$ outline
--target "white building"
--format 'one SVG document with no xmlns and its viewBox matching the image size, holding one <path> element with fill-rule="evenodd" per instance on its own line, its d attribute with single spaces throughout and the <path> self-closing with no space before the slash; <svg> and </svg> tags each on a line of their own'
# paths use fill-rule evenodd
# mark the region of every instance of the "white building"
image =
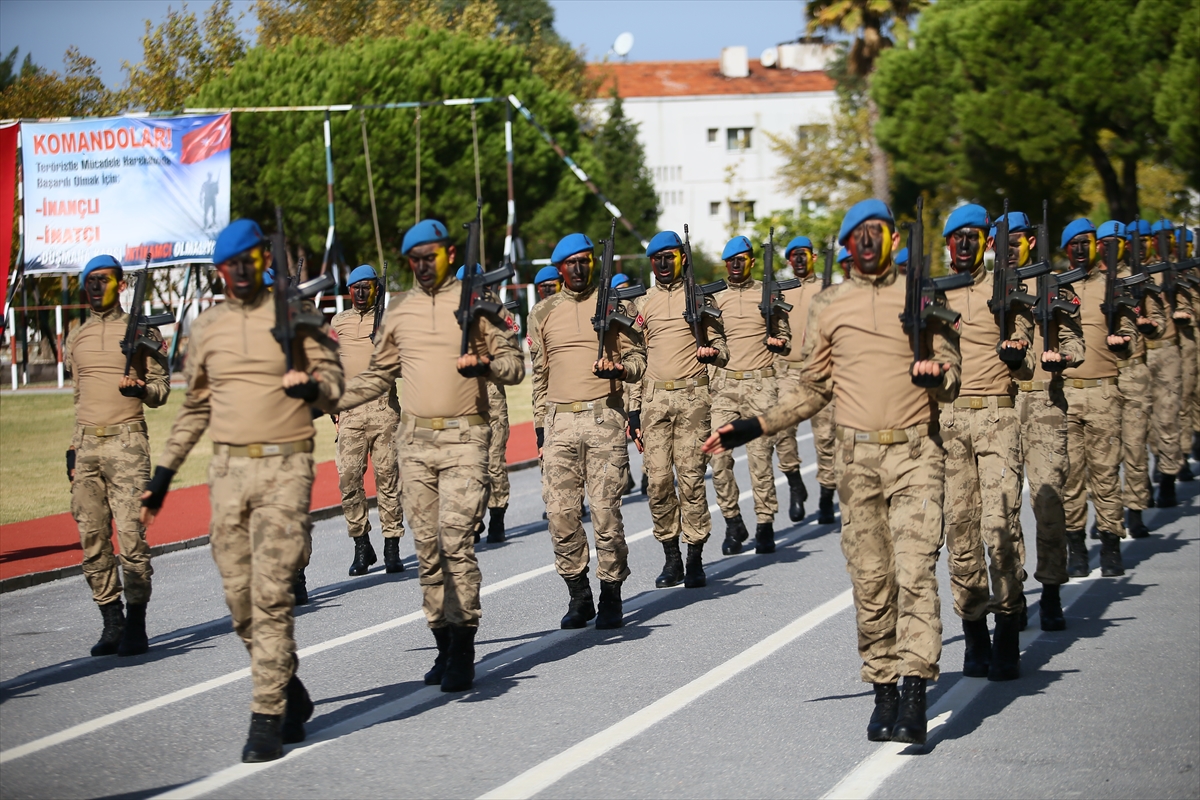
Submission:
<svg viewBox="0 0 1200 800">
<path fill-rule="evenodd" d="M 590 69 L 605 81 L 594 104 L 602 109 L 612 88 L 622 98 L 626 116 L 639 124 L 639 135 L 659 198 L 659 228 L 675 230 L 682 236 L 684 223 L 689 225 L 693 245 L 716 257 L 730 236 L 731 223 L 738 233 L 748 232 L 753 215 L 798 208 L 802 198 L 782 192 L 777 176 L 784 160 L 772 150 L 767 132 L 793 140 L 804 127 L 829 124 L 835 101 L 834 83 L 822 70 L 833 52 L 830 46 L 804 43 L 783 45 L 767 50 L 760 60 L 748 60 L 745 47 L 726 47 L 720 60 L 593 64 Z"/>
</svg>

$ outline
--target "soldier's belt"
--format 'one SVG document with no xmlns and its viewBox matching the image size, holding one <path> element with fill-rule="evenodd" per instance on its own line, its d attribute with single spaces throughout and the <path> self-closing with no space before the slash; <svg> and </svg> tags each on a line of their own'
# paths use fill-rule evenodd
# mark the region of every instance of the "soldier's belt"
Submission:
<svg viewBox="0 0 1200 800">
<path fill-rule="evenodd" d="M 118 435 L 128 432 L 144 432 L 148 430 L 145 421 L 135 421 L 133 422 L 115 425 L 101 426 L 83 426 L 82 431 L 83 435 L 99 437 L 109 437 Z"/>
<path fill-rule="evenodd" d="M 1118 385 L 1118 379 L 1113 377 L 1098 379 L 1066 379 L 1065 384 L 1066 386 L 1077 389 L 1092 388 L 1098 387 L 1104 385 Z"/>
<path fill-rule="evenodd" d="M 672 391 L 708 385 L 710 381 L 707 375 L 695 378 L 661 381 L 656 381 L 652 383 L 654 388 L 668 391 Z"/>
<path fill-rule="evenodd" d="M 614 395 L 609 395 L 593 401 L 562 403 L 555 403 L 554 406 L 557 412 L 567 412 L 576 413 L 608 407 L 618 409 L 622 409 L 622 404 L 619 399 Z"/>
<path fill-rule="evenodd" d="M 773 367 L 769 367 L 759 370 L 737 371 L 720 368 L 719 371 L 724 377 L 735 380 L 748 380 L 775 376 L 775 371 Z"/>
<path fill-rule="evenodd" d="M 859 431 L 841 426 L 837 427 L 837 437 L 845 441 L 857 443 L 890 444 L 907 443 L 913 437 L 929 435 L 929 425 L 920 425 L 907 429 L 872 431 Z"/>
<path fill-rule="evenodd" d="M 961 397 L 957 398 L 952 404 L 948 404 L 942 403 L 943 407 L 950 406 L 957 409 L 972 409 L 977 410 L 989 408 L 989 401 L 990 397 L 995 398 L 997 408 L 1013 408 L 1015 405 L 1013 398 L 1005 395 L 1006 396 L 985 396 Z"/>
<path fill-rule="evenodd" d="M 1155 340 L 1147 339 L 1145 342 L 1146 349 L 1153 350 L 1175 345 L 1175 336 L 1171 336 L 1170 338 L 1164 338 Z"/>
<path fill-rule="evenodd" d="M 228 455 L 232 457 L 239 457 L 260 458 L 274 456 L 285 456 L 297 453 L 311 453 L 314 449 L 314 443 L 313 438 L 299 441 L 280 443 L 266 443 L 237 446 L 217 443 L 213 443 L 213 454 L 218 455 Z"/>
<path fill-rule="evenodd" d="M 1020 392 L 1042 391 L 1046 390 L 1050 387 L 1051 383 L 1047 381 L 1033 380 L 1035 381 L 1021 381 L 1017 382 L 1017 386 Z"/>
<path fill-rule="evenodd" d="M 1123 369 L 1129 366 L 1139 364 L 1146 364 L 1146 358 L 1144 354 L 1140 355 L 1136 356 L 1129 359 L 1119 360 L 1117 364 L 1118 369 Z"/>
<path fill-rule="evenodd" d="M 449 418 L 442 417 L 424 418 L 409 414 L 405 411 L 402 415 L 402 423 L 412 421 L 416 427 L 434 430 L 459 429 L 471 426 L 488 424 L 488 420 L 479 415 L 471 415 Z"/>
</svg>

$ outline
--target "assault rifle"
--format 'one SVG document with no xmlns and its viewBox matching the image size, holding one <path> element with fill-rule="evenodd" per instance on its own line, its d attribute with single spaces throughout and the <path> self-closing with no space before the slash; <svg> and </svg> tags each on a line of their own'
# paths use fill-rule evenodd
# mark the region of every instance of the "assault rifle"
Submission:
<svg viewBox="0 0 1200 800">
<path fill-rule="evenodd" d="M 303 329 L 317 331 L 325 324 L 324 316 L 308 302 L 317 295 L 333 288 L 337 281 L 329 271 L 309 281 L 300 284 L 300 269 L 295 276 L 290 275 L 287 260 L 287 250 L 282 209 L 276 205 L 276 232 L 271 238 L 276 274 L 272 292 L 275 311 L 275 326 L 271 332 L 283 350 L 287 371 L 294 369 L 294 341 Z M 302 384 L 285 390 L 291 397 L 301 397 L 307 388 Z"/>
<path fill-rule="evenodd" d="M 1147 284 L 1147 290 L 1163 296 L 1164 304 L 1168 306 L 1168 314 L 1174 315 L 1177 297 L 1176 270 L 1168 257 L 1169 248 L 1166 229 L 1160 229 L 1156 235 L 1156 253 L 1159 259 L 1156 263 L 1143 266 L 1144 272 L 1150 275 L 1162 273 L 1162 282 L 1156 285 L 1152 282 Z"/>
<path fill-rule="evenodd" d="M 1087 272 L 1080 267 L 1061 273 L 1055 273 L 1050 270 L 1038 275 L 1037 280 L 1038 301 L 1032 312 L 1040 328 L 1043 339 L 1043 353 L 1053 350 L 1052 340 L 1053 326 L 1056 321 L 1056 314 L 1062 313 L 1069 316 L 1074 313 L 1075 304 L 1062 298 L 1060 294 L 1060 288 L 1086 278 Z M 1043 200 L 1043 218 L 1037 230 L 1037 255 L 1038 263 L 1049 264 L 1049 245 L 1047 201 Z M 1066 362 L 1060 360 L 1056 362 L 1042 362 L 1044 368 L 1049 372 L 1057 372 L 1066 368 Z"/>
<path fill-rule="evenodd" d="M 148 335 L 149 328 L 175 323 L 175 316 L 169 312 L 157 315 L 146 315 L 144 311 L 145 297 L 150 259 L 148 256 L 143 269 L 134 276 L 134 295 L 128 318 L 126 332 L 121 344 L 121 351 L 126 357 L 124 375 L 129 376 L 133 367 L 133 360 L 138 350 L 144 348 L 154 354 L 160 351 L 161 343 L 152 339 Z M 131 386 L 118 389 L 122 395 L 128 397 L 141 397 L 145 391 L 143 387 Z"/>
<path fill-rule="evenodd" d="M 918 198 L 916 221 L 908 225 L 909 266 L 905 276 L 906 282 L 905 306 L 900 318 L 902 325 L 910 340 L 914 364 L 927 359 L 923 337 L 931 317 L 948 325 L 956 325 L 961 316 L 947 308 L 941 295 L 946 291 L 971 285 L 973 278 L 970 273 L 959 273 L 938 278 L 929 277 L 929 266 L 923 254 L 923 198 Z M 914 385 L 924 388 L 932 388 L 941 384 L 942 376 L 912 375 L 911 379 Z"/>
<path fill-rule="evenodd" d="M 758 308 L 765 321 L 765 330 L 764 343 L 769 351 L 777 353 L 782 353 L 785 348 L 769 344 L 772 337 L 771 324 L 771 319 L 778 312 L 789 312 L 793 311 L 793 306 L 782 299 L 782 292 L 785 288 L 774 277 L 774 259 L 773 226 L 769 230 L 768 242 L 763 244 L 764 252 L 764 260 L 762 288 L 762 298 Z M 799 279 L 794 279 L 794 285 L 786 288 L 794 288 L 799 285 Z"/>
<path fill-rule="evenodd" d="M 1105 246 L 1105 293 L 1101 308 L 1106 318 L 1107 335 L 1117 335 L 1119 319 L 1124 309 L 1132 310 L 1137 307 L 1139 301 L 1130 288 L 1149 280 L 1147 273 L 1134 273 L 1124 278 L 1118 277 L 1118 246 Z M 1120 350 L 1126 345 L 1120 345 L 1114 347 L 1110 345 L 1111 350 Z"/>
<path fill-rule="evenodd" d="M 833 264 L 835 253 L 835 242 L 831 241 L 827 246 L 824 256 L 824 265 L 822 277 L 822 289 L 826 289 L 832 284 L 833 270 Z"/>
<path fill-rule="evenodd" d="M 1191 272 L 1200 266 L 1200 258 L 1194 257 L 1188 259 L 1186 251 L 1186 238 L 1187 230 L 1185 225 L 1180 225 L 1175 228 L 1176 246 L 1176 260 L 1174 268 L 1178 281 L 1193 289 L 1200 288 L 1200 277 Z"/>
<path fill-rule="evenodd" d="M 707 337 L 703 331 L 704 317 L 721 318 L 721 311 L 717 308 L 706 305 L 705 298 L 727 288 L 727 283 L 723 279 L 711 283 L 698 285 L 695 280 L 688 225 L 684 224 L 685 233 L 683 249 L 686 262 L 683 273 L 685 281 L 685 302 L 684 319 L 691 327 L 698 348 L 710 346 Z M 702 363 L 711 363 L 715 361 L 715 356 L 697 358 Z"/>
<path fill-rule="evenodd" d="M 372 332 L 370 335 L 371 342 L 375 342 L 375 337 L 381 326 L 384 314 L 385 306 L 386 280 L 388 265 L 386 259 L 382 264 L 383 278 L 377 280 L 377 293 Z"/>
<path fill-rule="evenodd" d="M 610 236 L 607 240 L 602 240 L 602 253 L 600 279 L 597 287 L 596 312 L 591 321 L 598 335 L 597 361 L 604 359 L 605 336 L 614 324 L 622 326 L 628 330 L 633 328 L 635 321 L 620 311 L 620 302 L 645 295 L 645 287 L 640 285 L 617 289 L 612 288 L 616 219 L 612 218 Z M 620 377 L 620 372 L 603 371 L 597 377 L 614 378 Z"/>
<path fill-rule="evenodd" d="M 511 264 L 505 264 L 489 272 L 476 271 L 480 265 L 481 201 L 477 205 L 476 219 L 462 225 L 468 232 L 465 266 L 461 283 L 460 304 L 455 314 L 461 329 L 460 355 L 466 355 L 469 347 L 470 330 L 477 317 L 483 314 L 498 317 L 504 304 L 492 299 L 487 289 L 513 277 L 515 272 Z M 486 367 L 479 365 L 461 372 L 466 378 L 486 374 Z"/>
<path fill-rule="evenodd" d="M 988 307 L 995 316 L 1000 334 L 1000 342 L 996 348 L 1000 359 L 1010 366 L 1020 365 L 1024 358 L 1024 351 L 1016 348 L 1003 348 L 1003 342 L 1009 340 L 1007 318 L 1014 306 L 1034 307 L 1038 299 L 1024 291 L 1023 281 L 1051 272 L 1048 260 L 1022 267 L 1009 267 L 1009 237 L 1008 200 L 1004 201 L 1004 216 L 997 223 L 993 245 L 995 258 L 993 280 L 993 296 L 988 302 Z"/>
</svg>

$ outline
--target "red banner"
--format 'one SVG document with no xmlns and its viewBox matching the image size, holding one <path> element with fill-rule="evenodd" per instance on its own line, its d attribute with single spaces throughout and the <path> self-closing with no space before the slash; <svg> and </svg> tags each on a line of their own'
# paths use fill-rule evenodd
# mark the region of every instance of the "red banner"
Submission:
<svg viewBox="0 0 1200 800">
<path fill-rule="evenodd" d="M 181 152 L 180 163 L 187 164 L 202 161 L 219 152 L 231 149 L 231 134 L 230 115 L 226 114 L 208 125 L 186 134 L 183 138 Z"/>
<path fill-rule="evenodd" d="M 14 215 L 16 183 L 16 157 L 19 129 L 19 125 L 15 124 L 0 129 L 0 308 L 5 304 L 10 269 L 11 251 L 16 223 Z"/>
</svg>

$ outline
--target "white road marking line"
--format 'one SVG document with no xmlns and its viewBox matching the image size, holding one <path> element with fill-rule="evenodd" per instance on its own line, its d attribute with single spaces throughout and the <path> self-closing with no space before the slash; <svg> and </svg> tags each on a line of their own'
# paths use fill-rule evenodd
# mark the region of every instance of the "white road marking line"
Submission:
<svg viewBox="0 0 1200 800">
<path fill-rule="evenodd" d="M 250 668 L 243 668 L 200 683 L 88 721 L 0 752 L 0 765 L 72 740 L 145 713 L 170 705 L 250 676 Z M 313 655 L 424 619 L 423 612 L 417 611 L 298 650 L 297 655 L 302 658 Z M 552 572 L 556 569 L 552 563 L 482 587 L 480 594 L 484 597 Z M 652 527 L 626 538 L 627 543 L 635 542 L 653 535 Z M 751 498 L 752 490 L 746 490 L 739 495 L 739 501 Z M 802 469 L 801 473 L 815 471 L 815 464 Z M 709 506 L 709 513 L 719 510 L 716 503 Z M 777 486 L 786 482 L 785 477 L 775 481 Z"/>
<path fill-rule="evenodd" d="M 480 800 L 518 799 L 531 798 L 568 775 L 647 730 L 697 699 L 768 657 L 838 613 L 852 606 L 852 592 L 848 589 L 712 670 L 628 717 L 559 754 L 535 766 L 493 790 L 481 795 Z"/>
<path fill-rule="evenodd" d="M 299 758 L 334 740 L 403 714 L 414 708 L 444 696 L 438 687 L 426 687 L 317 732 L 304 743 L 287 751 L 281 760 L 254 764 L 238 764 L 156 796 L 153 800 L 189 800 L 211 793 L 270 768 Z M 501 670 L 593 628 L 557 630 L 511 650 L 487 657 L 477 665 L 477 681 Z M 643 592 L 623 604 L 626 614 L 650 605 L 668 596 L 668 592 L 656 589 Z M 706 567 L 709 576 L 719 575 L 731 567 L 738 559 L 755 555 L 752 549 L 739 555 L 726 557 Z M 784 546 L 808 535 L 809 530 L 780 540 L 779 544 Z M 848 589 L 843 595 L 849 599 L 850 593 Z"/>
<path fill-rule="evenodd" d="M 914 758 L 921 758 L 920 751 L 905 755 L 914 745 L 895 743 L 886 743 L 849 773 L 824 796 L 824 800 L 855 800 L 868 798 L 876 792 L 888 778 Z M 929 719 L 928 732 L 930 741 L 935 731 L 965 711 L 966 707 L 990 684 L 986 678 L 962 678 L 926 713 Z M 1101 577 L 1098 569 L 1092 571 L 1087 578 L 1075 579 L 1061 588 L 1062 598 L 1065 611 Z M 1020 637 L 1022 653 L 1041 635 L 1040 608 L 1037 616 L 1030 614 L 1029 625 Z"/>
</svg>

